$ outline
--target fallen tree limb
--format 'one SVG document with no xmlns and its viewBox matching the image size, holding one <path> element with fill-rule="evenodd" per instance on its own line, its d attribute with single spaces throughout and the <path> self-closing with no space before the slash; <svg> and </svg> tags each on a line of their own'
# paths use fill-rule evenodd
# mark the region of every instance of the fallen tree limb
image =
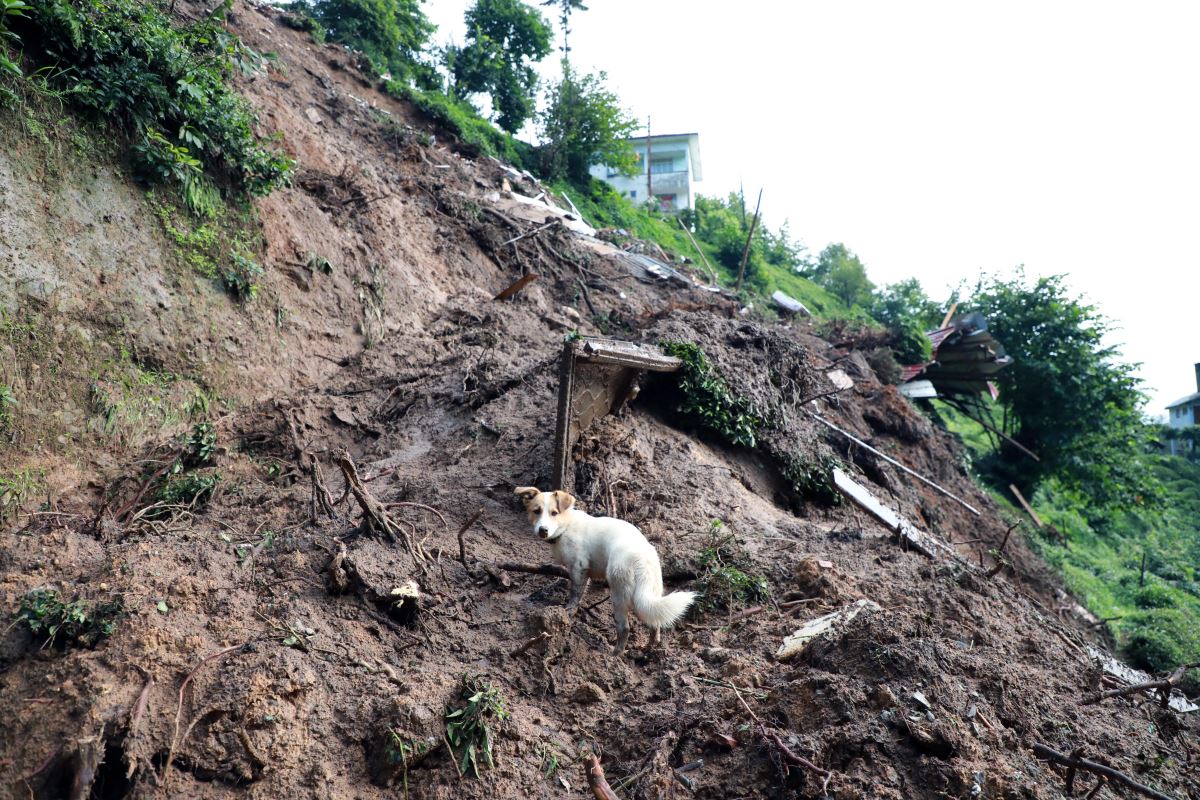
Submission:
<svg viewBox="0 0 1200 800">
<path fill-rule="evenodd" d="M 596 800 L 619 800 L 611 788 L 607 781 L 603 770 L 599 762 L 598 756 L 592 754 L 584 757 L 583 763 L 589 785 Z"/>
<path fill-rule="evenodd" d="M 467 530 L 482 516 L 484 509 L 481 507 L 462 525 L 457 534 L 457 538 L 459 547 L 459 561 L 465 568 L 466 564 L 466 556 L 464 536 Z"/>
<path fill-rule="evenodd" d="M 337 462 L 345 477 L 349 491 L 353 494 L 364 514 L 363 527 L 369 532 L 383 535 L 392 541 L 401 538 L 414 561 L 423 572 L 427 572 L 426 558 L 408 532 L 394 521 L 389 515 L 385 506 L 366 489 L 348 452 L 344 450 L 337 456 Z"/>
<path fill-rule="evenodd" d="M 1168 708 L 1172 691 L 1177 687 L 1189 669 L 1200 667 L 1200 662 L 1180 666 L 1165 679 L 1144 682 L 1120 688 L 1105 691 L 1081 701 L 1081 705 L 1092 705 L 1109 698 L 1132 694 L 1142 691 L 1154 690 L 1158 694 L 1160 703 L 1164 708 Z"/>
<path fill-rule="evenodd" d="M 1170 796 L 1140 783 L 1128 775 L 1110 767 L 1084 758 L 1061 753 L 1043 744 L 1034 742 L 1032 746 L 1034 753 L 1040 757 L 1072 769 L 1081 769 L 1103 776 L 1114 782 L 1122 784 L 1131 790 L 1141 795 L 1159 800 L 1176 800 Z"/>
</svg>

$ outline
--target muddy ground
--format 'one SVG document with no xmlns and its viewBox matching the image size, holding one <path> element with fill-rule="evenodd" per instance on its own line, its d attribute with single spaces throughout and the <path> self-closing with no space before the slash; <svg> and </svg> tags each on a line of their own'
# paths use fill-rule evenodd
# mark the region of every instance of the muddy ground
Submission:
<svg viewBox="0 0 1200 800">
<path fill-rule="evenodd" d="M 488 209 L 506 174 L 495 163 L 454 150 L 443 134 L 365 84 L 349 55 L 280 25 L 274 11 L 239 6 L 234 24 L 252 46 L 280 53 L 279 68 L 244 85 L 269 130 L 279 130 L 302 167 L 296 186 L 260 202 L 270 294 L 289 310 L 285 330 L 266 344 L 243 341 L 221 372 L 235 409 L 212 416 L 218 449 L 198 473 L 222 475 L 207 507 L 148 515 L 143 487 L 185 447 L 175 434 L 52 454 L 74 470 L 47 507 L 16 518 L 0 541 L 0 601 L 8 614 L 37 586 L 93 602 L 121 598 L 128 614 L 96 648 L 39 649 L 23 626 L 7 626 L 0 642 L 0 795 L 16 797 L 587 797 L 582 755 L 597 752 L 620 798 L 1062 797 L 1063 771 L 1033 757 L 1034 741 L 1104 761 L 1171 796 L 1200 798 L 1197 722 L 1139 699 L 1080 705 L 1102 677 L 1083 649 L 1098 636 L 1015 530 L 994 567 L 1011 523 L 971 481 L 959 445 L 877 377 L 860 352 L 819 339 L 808 324 L 745 318 L 728 299 L 645 281 L 558 228 L 505 246 L 530 227 Z M 593 586 L 577 619 L 566 617 L 564 579 L 502 568 L 501 563 L 546 564 L 549 550 L 532 536 L 512 487 L 550 484 L 559 354 L 569 330 L 648 343 L 680 339 L 700 344 L 734 390 L 773 410 L 768 449 L 733 448 L 675 412 L 671 378 L 648 381 L 634 402 L 588 429 L 572 455 L 579 503 L 635 522 L 659 549 L 671 587 L 700 587 L 706 548 L 723 539 L 730 562 L 767 580 L 769 599 L 695 611 L 655 649 L 639 627 L 624 658 L 610 655 L 615 629 L 604 586 Z M 916 526 L 956 548 L 957 556 L 934 559 L 905 549 L 866 513 L 799 494 L 781 477 L 779 453 L 835 460 Z M 500 690 L 509 717 L 493 721 L 494 766 L 463 778 L 447 752 L 445 711 L 461 704 L 463 675 L 480 676 Z M 862 598 L 879 605 L 790 661 L 774 658 L 782 639 L 803 622 Z M 813 411 L 959 495 L 982 513 L 976 515 L 814 421 Z M 390 532 L 366 529 L 363 504 L 344 485 L 344 456 L 396 525 Z M 338 269 L 326 279 L 288 265 L 310 250 L 328 253 Z M 530 269 L 542 276 L 510 302 L 493 295 Z M 396 607 L 390 592 L 415 579 L 420 608 Z M 413 748 L 407 770 L 389 755 L 389 731 Z M 826 373 L 840 367 L 855 388 L 807 402 L 832 388 Z M 600 314 L 591 319 L 577 282 L 580 278 Z M 157 346 L 183 360 L 165 336 Z M 1109 786 L 1097 796 L 1131 796 Z"/>
</svg>

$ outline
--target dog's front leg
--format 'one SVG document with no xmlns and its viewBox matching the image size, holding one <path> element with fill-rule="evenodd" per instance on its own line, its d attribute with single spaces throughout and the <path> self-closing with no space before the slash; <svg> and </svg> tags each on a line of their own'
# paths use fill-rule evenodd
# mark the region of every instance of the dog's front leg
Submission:
<svg viewBox="0 0 1200 800">
<path fill-rule="evenodd" d="M 585 595 L 589 586 L 590 577 L 586 569 L 579 567 L 573 567 L 570 571 L 570 591 L 566 607 L 568 611 L 574 613 Z"/>
</svg>

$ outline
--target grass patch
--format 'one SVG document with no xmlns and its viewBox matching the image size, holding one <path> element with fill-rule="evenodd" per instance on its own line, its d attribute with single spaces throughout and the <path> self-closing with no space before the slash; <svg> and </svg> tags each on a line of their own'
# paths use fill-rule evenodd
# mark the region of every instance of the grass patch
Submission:
<svg viewBox="0 0 1200 800">
<path fill-rule="evenodd" d="M 488 155 L 522 168 L 526 168 L 533 163 L 533 147 L 500 130 L 481 117 L 476 109 L 466 101 L 457 101 L 438 91 L 416 88 L 402 81 L 387 81 L 384 86 L 385 91 L 394 98 L 407 101 L 470 149 L 476 150 L 478 154 Z"/>
<path fill-rule="evenodd" d="M 21 601 L 17 619 L 31 634 L 40 647 L 53 647 L 61 650 L 72 646 L 93 647 L 115 631 L 118 622 L 124 615 L 123 603 L 119 600 L 88 604 L 80 600 L 64 602 L 55 591 L 47 589 L 35 589 L 24 596 Z"/>
<path fill-rule="evenodd" d="M 461 776 L 470 772 L 474 777 L 479 778 L 479 767 L 481 762 L 490 768 L 494 767 L 492 722 L 507 719 L 509 714 L 504 707 L 504 699 L 496 687 L 477 676 L 464 675 L 459 699 L 463 704 L 458 707 L 448 707 L 444 716 L 447 741 L 451 749 L 451 755 Z"/>
<path fill-rule="evenodd" d="M 0 525 L 14 518 L 26 501 L 43 487 L 44 474 L 37 470 L 27 468 L 8 472 L 0 472 Z"/>
</svg>

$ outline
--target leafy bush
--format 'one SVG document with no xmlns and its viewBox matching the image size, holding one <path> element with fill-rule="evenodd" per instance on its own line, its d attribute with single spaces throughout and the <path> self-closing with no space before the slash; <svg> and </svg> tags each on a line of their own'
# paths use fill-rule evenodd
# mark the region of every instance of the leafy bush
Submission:
<svg viewBox="0 0 1200 800">
<path fill-rule="evenodd" d="M 211 498 L 221 478 L 220 473 L 211 473 L 205 474 L 190 473 L 181 475 L 177 474 L 170 475 L 159 489 L 155 499 L 164 506 L 197 508 L 206 505 Z M 148 515 L 149 518 L 157 518 L 170 515 L 173 509 L 166 508 L 161 515 Z"/>
<path fill-rule="evenodd" d="M 464 705 L 458 708 L 448 707 L 444 716 L 446 727 L 446 738 L 459 773 L 465 775 L 469 769 L 474 777 L 479 778 L 479 762 L 480 756 L 488 767 L 494 767 L 492 748 L 493 738 L 489 721 L 507 719 L 509 714 L 504 707 L 504 700 L 497 688 L 476 676 L 464 675 L 460 695 Z"/>
<path fill-rule="evenodd" d="M 17 620 L 26 627 L 41 647 L 52 646 L 61 649 L 74 645 L 93 647 L 115 631 L 117 623 L 124 614 L 123 603 L 119 600 L 93 604 L 89 606 L 82 601 L 63 602 L 56 591 L 46 589 L 35 589 L 23 597 L 20 604 Z"/>
<path fill-rule="evenodd" d="M 309 5 L 301 0 L 301 2 L 295 2 L 285 6 L 287 11 L 281 19 L 283 24 L 293 29 L 309 33 L 315 42 L 322 44 L 326 42 L 328 33 L 324 25 L 312 16 L 311 9 Z"/>
<path fill-rule="evenodd" d="M 1124 649 L 1134 665 L 1155 672 L 1167 672 L 1183 664 L 1200 660 L 1200 632 L 1193 617 L 1184 610 L 1175 608 L 1160 608 L 1138 612 L 1131 621 L 1135 627 L 1125 643 Z"/>
<path fill-rule="evenodd" d="M 13 420 L 13 410 L 18 404 L 16 397 L 12 391 L 11 387 L 6 384 L 0 383 L 0 432 L 4 432 L 11 427 Z"/>
<path fill-rule="evenodd" d="M 1175 606 L 1174 593 L 1168 586 L 1152 581 L 1137 590 L 1134 601 L 1138 608 L 1145 609 L 1154 609 L 1171 608 Z"/>
<path fill-rule="evenodd" d="M 713 431 L 732 444 L 753 448 L 757 445 L 757 434 L 764 420 L 750 402 L 733 394 L 722 379 L 710 365 L 703 351 L 696 344 L 680 341 L 665 341 L 660 343 L 666 353 L 683 361 L 679 374 L 678 387 L 680 399 L 675 409 L 695 424 Z"/>
<path fill-rule="evenodd" d="M 0 0 L 0 78 L 9 77 L 20 77 L 22 73 L 20 65 L 9 57 L 7 51 L 10 46 L 20 45 L 20 38 L 6 26 L 9 18 L 22 17 L 30 7 L 22 0 Z M 0 84 L 0 106 L 4 106 L 13 101 L 17 96 Z"/>
<path fill-rule="evenodd" d="M 578 184 L 585 184 L 590 180 L 589 169 L 595 163 L 605 164 L 624 172 L 632 170 L 637 163 L 634 151 L 626 139 L 637 128 L 638 122 L 622 108 L 616 95 L 605 87 L 606 73 L 577 75 L 564 59 L 564 73 L 560 82 L 549 90 L 546 107 L 541 116 L 541 134 L 545 143 L 540 149 L 542 171 L 550 178 L 564 178 Z"/>
<path fill-rule="evenodd" d="M 430 66 L 421 62 L 419 53 L 435 29 L 420 8 L 421 0 L 316 0 L 311 7 L 312 17 L 323 26 L 329 39 L 349 46 L 363 53 L 372 69 L 379 75 L 388 74 L 399 80 L 415 78 L 428 89 L 435 83 L 435 74 Z M 292 6 L 293 10 L 302 5 L 298 3 Z"/>
<path fill-rule="evenodd" d="M 183 28 L 174 27 L 169 16 L 156 5 L 133 0 L 36 0 L 25 26 L 35 35 L 27 36 L 26 57 L 41 69 L 42 80 L 77 105 L 113 123 L 131 137 L 136 170 L 147 180 L 168 182 L 178 187 L 189 207 L 197 214 L 210 214 L 217 196 L 214 186 L 224 186 L 236 194 L 263 195 L 288 182 L 294 165 L 289 157 L 267 146 L 254 134 L 255 117 L 247 103 L 226 84 L 234 69 L 253 71 L 262 68 L 265 60 L 222 26 L 232 0 L 227 0 L 204 19 Z"/>
<path fill-rule="evenodd" d="M 203 422 L 196 424 L 185 442 L 183 460 L 185 466 L 191 467 L 203 465 L 210 461 L 217 447 L 217 437 L 211 423 Z"/>
</svg>

